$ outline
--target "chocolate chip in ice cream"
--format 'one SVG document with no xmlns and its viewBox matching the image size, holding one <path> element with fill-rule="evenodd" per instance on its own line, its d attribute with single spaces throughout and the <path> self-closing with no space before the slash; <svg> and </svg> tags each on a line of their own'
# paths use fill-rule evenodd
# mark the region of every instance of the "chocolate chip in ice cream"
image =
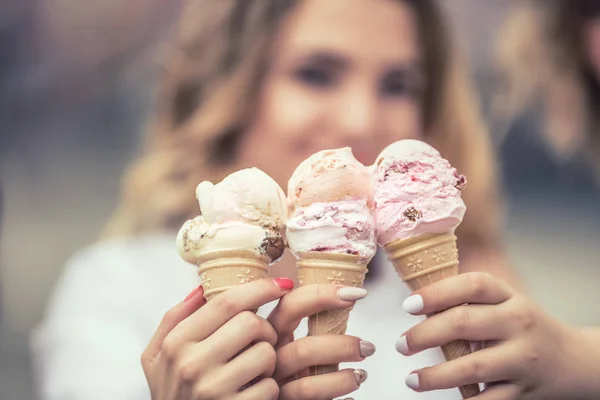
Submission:
<svg viewBox="0 0 600 400">
<path fill-rule="evenodd" d="M 273 262 L 279 259 L 283 254 L 285 247 L 285 243 L 283 238 L 281 234 L 277 231 L 267 230 L 267 233 L 265 237 L 259 247 L 260 253 L 267 256 Z"/>
<path fill-rule="evenodd" d="M 411 207 L 404 211 L 404 216 L 410 220 L 414 222 L 423 217 L 422 212 L 414 208 L 415 207 Z"/>
<path fill-rule="evenodd" d="M 455 185 L 455 188 L 462 191 L 466 186 L 466 179 L 464 175 L 462 175 L 456 174 L 457 181 Z"/>
<path fill-rule="evenodd" d="M 409 169 L 407 165 L 397 164 L 396 165 L 392 165 L 386 172 L 384 175 L 384 180 L 386 180 L 393 174 L 404 174 L 408 173 Z"/>
</svg>

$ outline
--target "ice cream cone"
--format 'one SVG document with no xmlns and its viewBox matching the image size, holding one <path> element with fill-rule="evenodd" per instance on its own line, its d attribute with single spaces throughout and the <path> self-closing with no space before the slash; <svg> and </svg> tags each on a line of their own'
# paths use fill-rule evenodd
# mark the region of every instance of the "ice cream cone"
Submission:
<svg viewBox="0 0 600 400">
<path fill-rule="evenodd" d="M 298 277 L 300 286 L 312 284 L 326 283 L 357 287 L 362 287 L 367 268 L 367 264 L 358 256 L 347 254 L 324 252 L 298 252 L 297 257 Z M 346 309 L 330 310 L 323 311 L 308 318 L 308 336 L 324 335 L 345 334 L 351 307 Z M 337 371 L 339 365 L 322 365 L 309 368 L 311 375 L 322 374 Z"/>
<path fill-rule="evenodd" d="M 459 257 L 456 242 L 456 237 L 453 232 L 438 234 L 426 234 L 413 238 L 398 240 L 386 245 L 385 249 L 398 274 L 413 291 L 435 282 L 458 274 Z M 446 360 L 452 360 L 471 353 L 470 343 L 465 340 L 456 340 L 441 347 Z M 464 399 L 473 397 L 481 392 L 477 383 L 460 387 L 460 391 Z"/>
<path fill-rule="evenodd" d="M 210 301 L 219 294 L 228 289 L 237 285 L 251 282 L 255 280 L 268 277 L 269 273 L 269 261 L 267 257 L 263 256 L 259 256 L 254 252 L 247 250 L 222 250 L 209 252 L 200 255 L 197 260 L 198 272 L 201 278 L 201 284 L 204 290 L 204 296 L 207 301 Z"/>
</svg>

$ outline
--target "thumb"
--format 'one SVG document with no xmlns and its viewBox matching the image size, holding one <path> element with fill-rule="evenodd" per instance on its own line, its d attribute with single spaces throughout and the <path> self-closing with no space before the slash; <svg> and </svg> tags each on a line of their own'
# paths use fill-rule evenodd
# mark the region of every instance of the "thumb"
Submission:
<svg viewBox="0 0 600 400">
<path fill-rule="evenodd" d="M 142 356 L 142 359 L 154 359 L 160 351 L 163 342 L 167 335 L 181 322 L 187 318 L 203 306 L 206 302 L 202 286 L 199 286 L 188 295 L 184 301 L 178 304 L 166 312 L 157 329 Z"/>
</svg>

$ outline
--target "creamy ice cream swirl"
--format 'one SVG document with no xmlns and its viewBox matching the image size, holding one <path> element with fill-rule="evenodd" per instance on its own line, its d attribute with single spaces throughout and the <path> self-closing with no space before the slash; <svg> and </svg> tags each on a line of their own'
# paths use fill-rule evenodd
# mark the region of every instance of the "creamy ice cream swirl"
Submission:
<svg viewBox="0 0 600 400">
<path fill-rule="evenodd" d="M 267 257 L 272 263 L 281 257 L 285 248 L 285 242 L 281 232 L 241 222 L 230 222 L 218 224 L 207 224 L 201 215 L 186 222 L 179 231 L 176 242 L 179 254 L 187 262 L 195 264 L 200 255 L 215 251 L 230 250 L 249 250 L 258 255 Z"/>
<path fill-rule="evenodd" d="M 287 225 L 287 239 L 290 247 L 294 252 L 307 251 L 319 251 L 343 253 L 357 255 L 367 260 L 373 257 L 376 251 L 376 243 L 374 233 L 375 222 L 372 213 L 364 199 L 322 203 L 314 203 L 309 206 L 296 209 L 295 213 L 289 218 Z"/>
</svg>

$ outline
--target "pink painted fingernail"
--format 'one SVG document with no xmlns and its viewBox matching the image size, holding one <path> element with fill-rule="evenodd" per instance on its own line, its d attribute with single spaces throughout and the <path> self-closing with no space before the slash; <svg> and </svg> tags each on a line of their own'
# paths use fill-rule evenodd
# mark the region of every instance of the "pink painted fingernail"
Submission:
<svg viewBox="0 0 600 400">
<path fill-rule="evenodd" d="M 405 335 L 403 335 L 398 339 L 396 343 L 396 347 L 397 351 L 404 355 L 408 355 L 409 354 L 409 350 L 407 342 L 407 339 Z"/>
<path fill-rule="evenodd" d="M 337 292 L 338 296 L 341 300 L 346 301 L 353 302 L 362 299 L 367 296 L 367 292 L 365 289 L 356 287 L 351 287 L 341 287 Z"/>
<path fill-rule="evenodd" d="M 202 288 L 202 286 L 198 286 L 198 287 L 188 294 L 184 300 L 184 302 L 187 302 L 193 298 Z"/>
<path fill-rule="evenodd" d="M 419 390 L 420 388 L 419 378 L 418 374 L 414 373 L 412 373 L 405 378 L 405 382 L 406 386 L 413 390 Z"/>
<path fill-rule="evenodd" d="M 424 303 L 423 299 L 421 295 L 412 295 L 407 298 L 403 303 L 403 308 L 407 313 L 414 314 L 418 313 L 422 311 L 424 307 Z"/>
<path fill-rule="evenodd" d="M 274 283 L 282 290 L 285 291 L 289 291 L 293 289 L 294 287 L 294 283 L 291 279 L 285 278 L 275 278 L 277 279 L 273 279 Z"/>
<path fill-rule="evenodd" d="M 353 372 L 355 376 L 356 381 L 359 386 L 367 380 L 368 375 L 366 371 L 361 369 L 355 369 Z"/>
</svg>

